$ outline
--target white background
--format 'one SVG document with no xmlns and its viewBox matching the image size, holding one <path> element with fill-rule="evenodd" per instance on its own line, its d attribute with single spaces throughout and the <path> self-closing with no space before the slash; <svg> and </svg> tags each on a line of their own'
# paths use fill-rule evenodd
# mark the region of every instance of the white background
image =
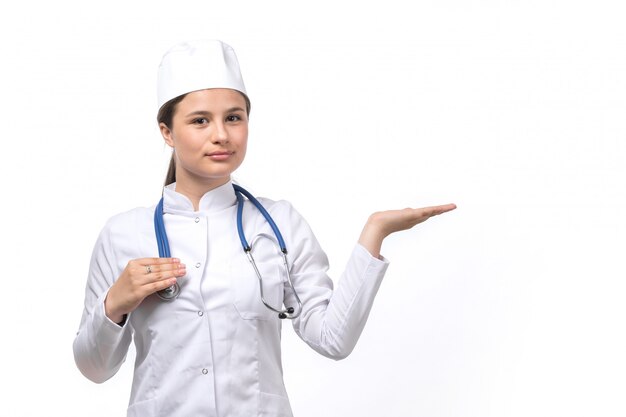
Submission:
<svg viewBox="0 0 626 417">
<path fill-rule="evenodd" d="M 156 70 L 163 52 L 182 39 L 220 38 L 236 49 L 253 106 L 248 159 L 235 177 L 258 195 L 290 200 L 310 222 L 331 260 L 331 275 L 337 278 L 368 214 L 375 210 L 455 202 L 459 209 L 387 240 L 382 251 L 392 262 L 361 340 L 351 357 L 338 363 L 315 354 L 284 325 L 284 363 L 286 384 L 296 416 L 624 416 L 626 412 L 625 260 L 626 166 L 626 8 L 621 1 L 530 1 L 448 0 L 412 2 L 272 1 L 120 1 L 96 2 L 59 0 L 23 2 L 0 6 L 2 182 L 2 271 L 1 414 L 8 416 L 124 416 L 132 372 L 132 358 L 113 379 L 99 386 L 83 378 L 74 365 L 71 346 L 80 319 L 87 268 L 93 243 L 107 218 L 125 209 L 156 204 L 169 155 L 156 129 Z"/>
</svg>

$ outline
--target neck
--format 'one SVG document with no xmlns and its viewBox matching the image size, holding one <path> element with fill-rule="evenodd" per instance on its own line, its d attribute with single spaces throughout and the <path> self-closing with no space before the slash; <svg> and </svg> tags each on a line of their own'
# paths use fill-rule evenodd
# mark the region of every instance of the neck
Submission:
<svg viewBox="0 0 626 417">
<path fill-rule="evenodd" d="M 181 176 L 177 171 L 176 176 L 176 187 L 175 191 L 186 196 L 192 203 L 195 211 L 199 211 L 199 203 L 201 198 L 208 192 L 227 183 L 230 179 L 230 177 L 215 179 L 205 179 L 191 178 L 187 175 L 181 173 Z"/>
</svg>

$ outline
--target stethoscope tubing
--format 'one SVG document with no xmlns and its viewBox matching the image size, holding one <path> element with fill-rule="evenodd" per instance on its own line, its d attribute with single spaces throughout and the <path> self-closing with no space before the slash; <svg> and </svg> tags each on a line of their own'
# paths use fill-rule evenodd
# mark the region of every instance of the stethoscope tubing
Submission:
<svg viewBox="0 0 626 417">
<path fill-rule="evenodd" d="M 241 186 L 233 184 L 237 200 L 237 228 L 238 234 L 242 247 L 256 274 L 259 280 L 261 300 L 264 305 L 269 309 L 277 313 L 279 318 L 284 319 L 284 318 L 295 319 L 300 315 L 302 308 L 301 301 L 292 283 L 287 256 L 288 251 L 280 230 L 270 215 L 260 202 L 251 194 Z M 248 243 L 243 232 L 243 213 L 244 201 L 243 196 L 245 196 L 261 213 L 271 228 L 278 242 L 286 271 L 288 283 L 295 297 L 298 307 L 298 312 L 292 306 L 285 309 L 277 309 L 265 301 L 263 294 L 263 290 L 262 277 L 251 252 L 251 247 Z M 163 217 L 163 198 L 161 198 L 155 209 L 154 220 L 155 231 L 158 249 L 160 257 L 171 257 L 170 247 L 165 228 Z M 167 288 L 156 293 L 163 301 L 171 301 L 177 297 L 180 292 L 180 285 L 177 283 Z"/>
<path fill-rule="evenodd" d="M 155 231 L 159 254 L 159 257 L 163 258 L 167 258 L 171 257 L 169 241 L 165 229 L 163 217 L 163 198 L 161 198 L 155 210 L 154 221 Z M 178 283 L 175 284 L 163 290 L 158 291 L 157 294 L 162 300 L 167 301 L 175 299 L 180 294 L 180 287 Z"/>
<path fill-rule="evenodd" d="M 245 195 L 247 199 L 251 201 L 264 217 L 272 229 L 277 239 L 282 252 L 286 254 L 287 252 L 286 246 L 281 233 L 273 219 L 263 206 L 255 197 L 242 187 L 236 184 L 233 184 L 236 194 L 238 202 L 237 223 L 238 232 L 244 251 L 251 251 L 243 232 L 243 226 L 242 222 L 243 214 L 243 198 L 241 194 Z"/>
</svg>

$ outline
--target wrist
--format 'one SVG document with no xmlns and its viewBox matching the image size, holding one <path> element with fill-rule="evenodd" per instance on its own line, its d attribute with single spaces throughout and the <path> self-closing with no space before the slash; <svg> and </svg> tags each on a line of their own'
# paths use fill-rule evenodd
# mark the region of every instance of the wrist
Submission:
<svg viewBox="0 0 626 417">
<path fill-rule="evenodd" d="M 118 321 L 115 321 L 115 322 L 118 326 L 123 327 L 125 324 L 128 318 L 128 315 L 126 314 L 125 313 L 122 317 L 122 319 Z"/>
<path fill-rule="evenodd" d="M 386 236 L 386 235 L 380 226 L 373 217 L 373 214 L 368 220 L 365 225 L 361 233 L 358 243 L 366 249 L 374 257 L 379 258 L 383 240 Z"/>
<path fill-rule="evenodd" d="M 123 313 L 114 308 L 113 304 L 110 300 L 109 294 L 107 297 L 105 298 L 104 307 L 105 314 L 108 319 L 115 323 L 122 325 L 124 324 L 127 315 Z"/>
</svg>

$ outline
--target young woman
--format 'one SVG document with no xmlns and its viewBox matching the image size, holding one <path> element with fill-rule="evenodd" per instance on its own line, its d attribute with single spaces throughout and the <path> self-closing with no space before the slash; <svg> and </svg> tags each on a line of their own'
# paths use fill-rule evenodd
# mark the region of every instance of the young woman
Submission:
<svg viewBox="0 0 626 417">
<path fill-rule="evenodd" d="M 388 263 L 379 253 L 384 238 L 392 233 L 410 228 L 431 217 L 455 209 L 453 204 L 426 208 L 385 211 L 370 215 L 336 288 L 326 273 L 329 262 L 306 222 L 288 202 L 262 199 L 258 208 L 253 197 L 231 182 L 231 175 L 242 163 L 246 153 L 250 105 L 233 49 L 218 41 L 198 41 L 177 45 L 165 54 L 160 67 L 158 84 L 160 132 L 173 153 L 162 201 L 155 207 L 135 209 L 110 218 L 97 240 L 90 265 L 83 316 L 74 344 L 74 354 L 79 370 L 90 380 L 101 383 L 115 374 L 124 361 L 132 339 L 136 347 L 136 362 L 128 416 L 146 417 L 157 416 L 292 416 L 283 381 L 280 344 L 281 318 L 290 318 L 297 335 L 318 352 L 333 359 L 342 359 L 352 351 L 363 328 Z"/>
</svg>

